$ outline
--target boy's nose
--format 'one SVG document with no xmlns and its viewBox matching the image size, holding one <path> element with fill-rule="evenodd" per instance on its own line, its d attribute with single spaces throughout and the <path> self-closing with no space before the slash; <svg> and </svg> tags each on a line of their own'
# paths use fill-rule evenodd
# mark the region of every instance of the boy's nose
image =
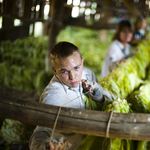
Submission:
<svg viewBox="0 0 150 150">
<path fill-rule="evenodd" d="M 69 79 L 72 80 L 73 80 L 75 76 L 74 73 L 75 72 L 70 72 L 69 75 Z"/>
</svg>

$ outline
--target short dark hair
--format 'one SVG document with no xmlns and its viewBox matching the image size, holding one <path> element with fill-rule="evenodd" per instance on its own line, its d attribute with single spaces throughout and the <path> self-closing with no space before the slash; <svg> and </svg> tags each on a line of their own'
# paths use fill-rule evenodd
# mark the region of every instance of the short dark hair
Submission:
<svg viewBox="0 0 150 150">
<path fill-rule="evenodd" d="M 56 58 L 61 59 L 65 58 L 71 55 L 75 52 L 78 52 L 81 58 L 82 58 L 81 54 L 78 48 L 78 47 L 71 43 L 69 42 L 63 41 L 61 42 L 60 42 L 55 45 L 54 46 L 51 50 L 50 53 L 51 60 L 55 60 Z"/>
<path fill-rule="evenodd" d="M 115 35 L 113 36 L 113 40 L 119 40 L 120 42 L 120 33 L 124 27 L 128 28 L 132 34 L 134 32 L 134 28 L 132 24 L 131 24 L 129 20 L 122 20 L 121 22 L 117 24 L 116 31 Z"/>
</svg>

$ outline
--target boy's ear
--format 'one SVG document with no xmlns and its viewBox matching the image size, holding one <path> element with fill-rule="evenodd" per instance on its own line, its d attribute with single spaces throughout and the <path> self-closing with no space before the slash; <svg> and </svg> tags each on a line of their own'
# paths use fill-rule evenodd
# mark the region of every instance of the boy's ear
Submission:
<svg viewBox="0 0 150 150">
<path fill-rule="evenodd" d="M 84 58 L 82 58 L 82 65 L 84 61 Z"/>
<path fill-rule="evenodd" d="M 53 67 L 52 66 L 52 70 L 56 73 L 56 69 Z"/>
</svg>

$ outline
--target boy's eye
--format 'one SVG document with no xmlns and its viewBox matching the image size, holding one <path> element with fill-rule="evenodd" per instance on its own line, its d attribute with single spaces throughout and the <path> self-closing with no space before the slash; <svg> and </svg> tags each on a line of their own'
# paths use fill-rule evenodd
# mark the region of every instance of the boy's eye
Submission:
<svg viewBox="0 0 150 150">
<path fill-rule="evenodd" d="M 78 70 L 79 68 L 80 67 L 75 67 L 75 70 Z"/>
<path fill-rule="evenodd" d="M 67 73 L 67 71 L 65 70 L 63 71 L 60 72 L 62 73 Z"/>
</svg>

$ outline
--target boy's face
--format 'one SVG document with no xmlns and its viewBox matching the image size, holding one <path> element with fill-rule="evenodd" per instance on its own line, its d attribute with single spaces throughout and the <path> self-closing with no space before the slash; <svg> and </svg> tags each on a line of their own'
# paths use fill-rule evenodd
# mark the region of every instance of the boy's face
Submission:
<svg viewBox="0 0 150 150">
<path fill-rule="evenodd" d="M 55 73 L 60 79 L 64 84 L 70 87 L 77 87 L 79 84 L 81 80 L 83 67 L 84 58 L 81 59 L 81 58 L 78 52 L 74 52 L 73 54 L 64 59 L 55 59 L 55 61 L 53 63 L 53 68 L 52 68 Z"/>
</svg>

